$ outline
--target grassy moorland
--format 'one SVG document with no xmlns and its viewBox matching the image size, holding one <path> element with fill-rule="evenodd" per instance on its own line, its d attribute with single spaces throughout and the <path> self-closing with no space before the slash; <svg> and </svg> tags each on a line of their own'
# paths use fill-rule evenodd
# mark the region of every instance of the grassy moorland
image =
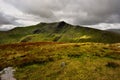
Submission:
<svg viewBox="0 0 120 80">
<path fill-rule="evenodd" d="M 15 72 L 15 76 L 17 79 L 18 80 L 119 80 L 120 78 L 120 44 L 113 44 L 93 43 L 63 43 L 45 42 L 39 42 L 35 43 L 21 43 L 15 44 L 1 45 L 0 48 L 0 69 L 2 69 L 5 67 L 9 66 L 13 66 L 17 71 Z M 62 63 L 64 62 L 64 64 L 62 67 Z"/>
</svg>

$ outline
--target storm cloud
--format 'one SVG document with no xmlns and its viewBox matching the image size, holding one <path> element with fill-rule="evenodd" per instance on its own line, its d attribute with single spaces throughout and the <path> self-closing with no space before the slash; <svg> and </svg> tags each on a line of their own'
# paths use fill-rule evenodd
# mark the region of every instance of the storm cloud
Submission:
<svg viewBox="0 0 120 80">
<path fill-rule="evenodd" d="M 0 30 L 8 30 L 14 28 L 14 27 L 34 25 L 39 23 L 42 22 L 53 22 L 64 21 L 71 24 L 87 26 L 90 27 L 104 30 L 105 29 L 117 28 L 116 29 L 120 28 L 120 0 L 18 0 L 0 0 Z"/>
<path fill-rule="evenodd" d="M 13 5 L 22 11 L 26 13 L 36 15 L 42 18 L 43 21 L 58 21 L 63 20 L 73 24 L 88 25 L 92 25 L 100 23 L 120 23 L 120 0 L 18 0 L 4 0 L 7 2 Z"/>
<path fill-rule="evenodd" d="M 6 15 L 2 13 L 0 13 L 0 25 L 9 24 L 15 23 L 13 22 L 14 20 L 14 18 L 10 16 Z"/>
</svg>

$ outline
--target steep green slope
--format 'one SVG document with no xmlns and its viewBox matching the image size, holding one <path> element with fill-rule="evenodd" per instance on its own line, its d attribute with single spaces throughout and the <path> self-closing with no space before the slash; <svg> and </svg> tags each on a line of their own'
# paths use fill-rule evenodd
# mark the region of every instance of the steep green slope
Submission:
<svg viewBox="0 0 120 80">
<path fill-rule="evenodd" d="M 120 42 L 120 36 L 119 34 L 107 31 L 103 31 L 95 29 L 85 27 L 77 26 L 70 25 L 64 22 L 57 22 L 55 23 L 41 23 L 37 25 L 21 28 L 16 28 L 12 30 L 5 32 L 0 32 L 0 44 L 14 43 L 17 42 L 33 42 L 46 41 L 63 42 L 92 42 L 109 43 L 116 43 Z"/>
</svg>

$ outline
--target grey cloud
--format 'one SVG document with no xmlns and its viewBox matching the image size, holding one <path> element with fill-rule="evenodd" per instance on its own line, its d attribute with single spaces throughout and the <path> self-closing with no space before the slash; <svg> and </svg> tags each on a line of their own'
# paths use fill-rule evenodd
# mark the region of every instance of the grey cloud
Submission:
<svg viewBox="0 0 120 80">
<path fill-rule="evenodd" d="M 5 25 L 12 24 L 16 24 L 18 23 L 14 21 L 17 19 L 13 17 L 5 14 L 1 12 L 0 13 L 0 25 Z"/>
<path fill-rule="evenodd" d="M 12 21 L 8 20 L 4 14 L 0 13 L 0 25 L 6 24 L 10 24 L 11 22 Z"/>
<path fill-rule="evenodd" d="M 53 21 L 64 20 L 70 23 L 75 24 L 88 25 L 92 25 L 100 23 L 120 23 L 120 0 L 18 0 L 4 0 L 7 2 L 13 5 L 22 11 L 26 13 L 37 15 L 38 15 L 46 21 Z"/>
</svg>

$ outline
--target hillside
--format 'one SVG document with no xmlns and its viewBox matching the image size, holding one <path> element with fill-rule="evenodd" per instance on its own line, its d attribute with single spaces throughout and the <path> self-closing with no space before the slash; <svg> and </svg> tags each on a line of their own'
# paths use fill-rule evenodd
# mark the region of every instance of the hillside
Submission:
<svg viewBox="0 0 120 80">
<path fill-rule="evenodd" d="M 21 42 L 38 42 L 43 41 L 52 42 L 50 41 L 55 42 L 91 42 L 108 43 L 116 43 L 120 42 L 120 35 L 116 33 L 107 31 L 103 31 L 95 29 L 79 26 L 75 26 L 68 24 L 64 22 L 56 22 L 54 23 L 41 23 L 37 25 L 25 27 L 19 27 L 9 31 L 1 32 L 0 33 L 0 44 L 5 44 Z"/>
<path fill-rule="evenodd" d="M 120 35 L 120 29 L 109 29 L 106 31 L 111 31 L 117 33 L 119 33 Z"/>
</svg>

